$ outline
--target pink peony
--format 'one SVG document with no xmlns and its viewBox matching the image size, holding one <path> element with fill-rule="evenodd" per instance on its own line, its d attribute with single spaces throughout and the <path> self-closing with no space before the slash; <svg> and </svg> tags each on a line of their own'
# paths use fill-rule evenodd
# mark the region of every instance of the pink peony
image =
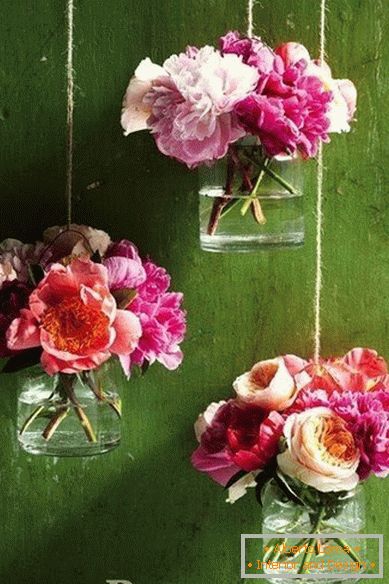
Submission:
<svg viewBox="0 0 389 584">
<path fill-rule="evenodd" d="M 151 84 L 151 88 L 142 98 L 138 108 L 150 110 L 151 114 L 146 123 L 153 134 L 160 151 L 192 167 L 205 163 L 210 163 L 225 156 L 229 145 L 244 135 L 244 131 L 239 124 L 233 111 L 236 104 L 250 94 L 257 84 L 258 74 L 254 68 L 244 64 L 238 56 L 230 54 L 222 55 L 212 47 L 206 46 L 198 50 L 189 47 L 185 53 L 171 56 L 163 65 L 164 74 L 159 75 Z M 127 133 L 132 130 L 123 121 Z"/>
<path fill-rule="evenodd" d="M 139 294 L 142 299 L 148 302 L 154 302 L 163 294 L 167 291 L 170 285 L 170 277 L 165 269 L 156 265 L 152 261 L 147 261 L 144 265 L 146 277 L 144 282 L 139 286 L 138 291 Z"/>
<path fill-rule="evenodd" d="M 168 369 L 174 370 L 181 364 L 183 357 L 179 344 L 183 341 L 186 330 L 185 312 L 181 308 L 183 295 L 179 293 L 167 293 L 158 296 L 155 301 L 151 302 L 142 299 L 140 294 L 131 304 L 131 310 L 139 317 L 142 327 L 142 334 L 137 347 L 131 355 L 121 356 L 121 362 L 124 370 L 128 375 L 132 363 L 141 366 L 146 362 L 150 364 L 158 361 Z"/>
<path fill-rule="evenodd" d="M 110 290 L 114 291 L 125 288 L 132 289 L 136 289 L 146 281 L 146 273 L 141 259 L 136 246 L 127 240 L 121 240 L 110 245 L 104 258 L 103 263 L 108 271 L 108 279 Z"/>
<path fill-rule="evenodd" d="M 20 317 L 13 320 L 7 332 L 8 348 L 12 350 L 20 350 L 42 346 L 41 365 L 50 376 L 59 372 L 68 373 L 76 373 L 80 371 L 94 369 L 110 358 L 111 354 L 125 355 L 134 350 L 141 334 L 139 319 L 129 311 L 117 310 L 115 301 L 109 290 L 107 268 L 84 258 L 73 260 L 67 267 L 54 263 L 29 298 L 29 307 L 21 311 Z"/>
<path fill-rule="evenodd" d="M 259 408 L 253 407 L 243 407 L 237 404 L 236 400 L 230 400 L 221 404 L 198 437 L 201 444 L 192 456 L 192 463 L 196 469 L 207 473 L 218 482 L 225 484 L 239 469 L 249 472 L 262 470 L 278 452 L 278 442 L 281 437 L 284 423 L 281 415 L 276 412 L 269 413 Z M 215 459 L 217 463 L 219 472 L 222 468 L 224 481 L 220 481 L 221 476 L 215 475 L 214 469 Z"/>
<path fill-rule="evenodd" d="M 133 289 L 136 293 L 136 297 L 130 304 L 128 309 L 139 317 L 142 327 L 142 332 L 137 348 L 133 353 L 119 356 L 125 374 L 130 375 L 131 365 L 143 366 L 145 362 L 149 364 L 158 361 L 170 370 L 175 369 L 181 364 L 183 357 L 179 344 L 183 341 L 186 330 L 185 313 L 181 308 L 183 294 L 168 292 L 170 284 L 170 277 L 164 268 L 158 266 L 149 260 L 142 262 L 137 249 L 132 243 L 126 240 L 111 244 L 107 252 L 104 263 L 108 271 L 109 287 L 114 292 L 123 288 Z"/>
<path fill-rule="evenodd" d="M 30 286 L 15 279 L 12 281 L 5 281 L 0 289 L 0 357 L 7 357 L 13 355 L 14 351 L 10 350 L 7 345 L 6 337 L 6 333 L 12 321 L 19 316 L 21 310 L 27 307 L 30 294 L 32 290 Z"/>
</svg>

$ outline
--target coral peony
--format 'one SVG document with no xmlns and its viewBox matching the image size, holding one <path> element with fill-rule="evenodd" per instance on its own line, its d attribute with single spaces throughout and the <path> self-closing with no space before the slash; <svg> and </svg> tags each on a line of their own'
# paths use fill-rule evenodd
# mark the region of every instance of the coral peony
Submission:
<svg viewBox="0 0 389 584">
<path fill-rule="evenodd" d="M 30 297 L 28 308 L 22 310 L 20 316 L 12 322 L 7 332 L 8 348 L 12 350 L 21 350 L 33 347 L 41 346 L 43 350 L 41 358 L 42 366 L 48 374 L 52 375 L 58 372 L 74 373 L 95 368 L 110 358 L 111 354 L 124 355 L 134 350 L 141 334 L 139 319 L 129 311 L 117 310 L 115 301 L 108 288 L 108 273 L 105 267 L 84 258 L 74 260 L 66 267 L 60 264 L 53 264 Z"/>
</svg>

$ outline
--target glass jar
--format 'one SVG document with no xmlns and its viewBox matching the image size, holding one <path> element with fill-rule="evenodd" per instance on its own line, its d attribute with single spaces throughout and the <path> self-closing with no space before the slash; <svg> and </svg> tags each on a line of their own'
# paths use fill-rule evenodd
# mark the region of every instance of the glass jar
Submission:
<svg viewBox="0 0 389 584">
<path fill-rule="evenodd" d="M 31 454 L 37 454 L 57 456 L 90 456 L 105 453 L 119 445 L 121 434 L 121 401 L 117 392 L 119 372 L 112 363 L 108 362 L 96 370 L 72 374 L 59 374 L 50 378 L 39 365 L 18 373 L 20 391 L 18 399 L 18 440 L 21 447 Z"/>
<path fill-rule="evenodd" d="M 262 533 L 270 535 L 263 540 L 264 549 L 263 562 L 273 560 L 284 564 L 287 568 L 264 567 L 264 573 L 273 576 L 267 580 L 274 584 L 287 584 L 292 581 L 301 584 L 315 584 L 319 582 L 326 584 L 339 584 L 339 582 L 357 582 L 361 579 L 355 578 L 356 572 L 348 572 L 355 577 L 350 579 L 345 575 L 341 576 L 331 575 L 331 571 L 338 572 L 346 571 L 335 567 L 328 561 L 347 563 L 362 561 L 361 566 L 366 559 L 366 540 L 353 538 L 347 539 L 347 534 L 364 533 L 366 524 L 364 491 L 361 483 L 356 490 L 344 494 L 339 504 L 333 504 L 329 507 L 310 507 L 299 504 L 287 496 L 272 478 L 262 491 L 263 514 Z M 287 534 L 314 534 L 322 534 L 321 538 L 309 541 L 299 537 L 287 540 Z M 304 573 L 304 577 L 291 580 L 286 575 Z M 304 562 L 306 566 L 308 561 L 312 563 L 308 573 L 303 570 Z M 297 546 L 299 553 L 291 553 L 292 546 Z M 339 534 L 338 538 L 326 537 L 326 534 Z M 285 538 L 281 539 L 276 534 L 285 534 Z M 363 574 L 363 566 L 358 573 Z M 315 574 L 320 575 L 320 579 L 315 578 Z M 314 553 L 309 546 L 311 542 Z M 312 573 L 312 578 L 306 575 Z M 347 545 L 350 549 L 346 553 Z"/>
<path fill-rule="evenodd" d="M 231 146 L 226 157 L 210 167 L 200 167 L 199 172 L 199 180 L 200 245 L 203 250 L 215 252 L 249 252 L 274 248 L 285 248 L 301 246 L 304 241 L 303 190 L 302 161 L 298 158 L 286 157 L 282 160 L 270 159 L 264 155 L 260 146 L 251 140 L 245 139 Z"/>
</svg>

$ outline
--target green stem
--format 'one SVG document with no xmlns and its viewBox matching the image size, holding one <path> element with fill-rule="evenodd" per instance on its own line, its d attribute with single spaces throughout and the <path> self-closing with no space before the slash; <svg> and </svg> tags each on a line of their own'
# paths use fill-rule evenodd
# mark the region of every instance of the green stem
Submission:
<svg viewBox="0 0 389 584">
<path fill-rule="evenodd" d="M 108 398 L 107 397 L 99 384 L 94 380 L 92 372 L 85 372 L 80 380 L 82 383 L 86 383 L 98 400 L 108 404 L 109 407 L 115 412 L 120 420 L 122 416 L 121 407 L 120 403 L 117 402 Z"/>
<path fill-rule="evenodd" d="M 245 200 L 242 206 L 241 211 L 241 215 L 244 216 L 247 212 L 249 208 L 252 203 L 257 197 L 257 192 L 260 185 L 265 175 L 267 167 L 270 163 L 271 159 L 270 158 L 266 158 L 263 163 L 263 165 L 259 174 L 257 180 L 253 189 L 250 194 Z"/>
<path fill-rule="evenodd" d="M 299 550 L 295 553 L 291 552 L 291 551 L 284 553 L 281 557 L 281 561 L 285 561 L 283 560 L 289 561 L 293 560 L 299 557 L 303 552 L 304 545 L 308 544 L 309 539 L 301 539 L 300 541 L 293 546 L 290 547 L 295 547 Z"/>
<path fill-rule="evenodd" d="M 20 429 L 19 434 L 22 435 L 40 414 L 44 409 L 45 407 L 44 405 L 40 405 L 31 413 L 25 421 Z"/>
<path fill-rule="evenodd" d="M 267 562 L 273 552 L 276 545 L 278 543 L 283 540 L 277 538 L 273 538 L 268 542 L 267 547 L 268 548 L 266 552 L 263 557 L 263 562 Z"/>
<path fill-rule="evenodd" d="M 241 199 L 240 198 L 230 201 L 222 211 L 220 217 L 220 219 L 223 218 L 232 210 L 238 205 L 241 203 Z"/>
<path fill-rule="evenodd" d="M 355 562 L 362 563 L 362 561 L 358 554 L 353 550 L 346 540 L 339 538 L 337 538 L 333 540 L 344 549 L 345 553 L 347 553 Z M 345 548 L 349 549 L 348 550 L 347 552 Z"/>
<path fill-rule="evenodd" d="M 97 443 L 97 439 L 92 425 L 88 417 L 83 408 L 78 401 L 75 395 L 73 387 L 73 381 L 67 379 L 67 376 L 63 381 L 64 387 L 67 395 L 69 399 L 73 406 L 75 412 L 80 421 L 89 442 Z"/>
<path fill-rule="evenodd" d="M 44 430 L 42 434 L 43 438 L 47 441 L 49 441 L 63 420 L 65 419 L 69 412 L 70 408 L 68 407 L 64 407 L 59 409 L 56 413 L 51 419 L 49 423 Z"/>
<path fill-rule="evenodd" d="M 276 173 L 268 167 L 264 167 L 264 171 L 272 178 L 281 185 L 289 192 L 294 195 L 298 194 L 298 190 L 296 189 L 286 181 L 280 175 Z"/>
<path fill-rule="evenodd" d="M 262 170 L 282 186 L 289 192 L 294 195 L 298 194 L 298 190 L 294 188 L 291 184 L 270 168 L 266 163 L 266 158 L 264 162 L 248 157 L 249 160 L 254 164 L 262 168 Z"/>
<path fill-rule="evenodd" d="M 273 562 L 277 562 L 283 552 L 282 549 L 281 549 L 284 544 L 285 546 L 287 542 L 287 538 L 285 538 L 278 541 L 278 549 L 274 554 L 272 560 Z"/>
<path fill-rule="evenodd" d="M 309 563 L 314 553 L 315 548 L 316 538 L 311 538 L 309 541 L 299 569 L 299 574 L 304 574 L 309 573 L 309 569 L 304 566 Z M 322 507 L 315 522 L 313 526 L 312 534 L 320 533 L 320 528 L 323 517 L 325 513 L 324 507 Z"/>
</svg>

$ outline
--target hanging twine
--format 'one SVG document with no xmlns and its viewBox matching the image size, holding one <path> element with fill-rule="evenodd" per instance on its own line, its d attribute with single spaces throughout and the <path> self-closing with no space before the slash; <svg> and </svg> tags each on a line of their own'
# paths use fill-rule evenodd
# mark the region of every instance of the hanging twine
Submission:
<svg viewBox="0 0 389 584">
<path fill-rule="evenodd" d="M 319 143 L 317 162 L 317 189 L 316 212 L 316 258 L 315 281 L 314 306 L 314 359 L 315 363 L 319 362 L 321 350 L 321 299 L 323 271 L 322 248 L 323 212 L 323 178 L 324 174 L 323 157 L 323 149 L 322 142 Z M 326 0 L 321 0 L 320 17 L 320 50 L 319 59 L 321 64 L 324 60 L 325 56 L 326 36 L 325 25 L 326 27 Z"/>
<path fill-rule="evenodd" d="M 321 141 L 318 148 L 317 165 L 317 188 L 316 211 L 316 250 L 314 300 L 314 362 L 318 363 L 320 359 L 321 347 L 321 300 L 323 271 L 322 248 L 323 212 L 323 179 L 324 175 L 323 154 L 323 147 Z M 321 64 L 324 60 L 325 56 L 326 38 L 326 0 L 321 0 L 320 5 L 320 49 L 319 58 Z M 253 35 L 253 9 L 255 0 L 248 0 L 247 7 L 247 35 L 250 39 Z"/>
<path fill-rule="evenodd" d="M 248 0 L 247 13 L 247 37 L 251 38 L 253 35 L 253 26 L 254 28 L 253 19 L 253 13 L 254 1 L 256 0 Z"/>
<path fill-rule="evenodd" d="M 66 186 L 67 224 L 69 229 L 72 222 L 72 197 L 73 175 L 73 156 L 74 142 L 73 138 L 74 116 L 74 81 L 73 58 L 74 49 L 73 32 L 74 26 L 73 22 L 74 4 L 74 0 L 68 0 L 67 7 L 67 60 L 66 64 L 67 82 L 67 118 L 66 141 Z"/>
</svg>

